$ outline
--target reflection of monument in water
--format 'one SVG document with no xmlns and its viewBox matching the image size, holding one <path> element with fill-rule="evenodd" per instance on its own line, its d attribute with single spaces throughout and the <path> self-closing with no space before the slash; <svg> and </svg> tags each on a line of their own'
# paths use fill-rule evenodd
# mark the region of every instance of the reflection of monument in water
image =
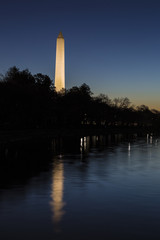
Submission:
<svg viewBox="0 0 160 240">
<path fill-rule="evenodd" d="M 55 161 L 53 167 L 53 177 L 52 190 L 51 197 L 52 199 L 51 203 L 53 214 L 53 220 L 55 224 L 58 224 L 61 220 L 64 214 L 63 207 L 64 207 L 63 196 L 63 184 L 64 180 L 63 171 L 63 163 L 61 162 Z"/>
<path fill-rule="evenodd" d="M 62 32 L 60 32 L 57 39 L 56 50 L 56 56 L 55 73 L 55 83 L 56 91 L 59 91 L 63 89 L 64 87 L 65 89 L 65 47 L 64 38 L 62 34 Z"/>
</svg>

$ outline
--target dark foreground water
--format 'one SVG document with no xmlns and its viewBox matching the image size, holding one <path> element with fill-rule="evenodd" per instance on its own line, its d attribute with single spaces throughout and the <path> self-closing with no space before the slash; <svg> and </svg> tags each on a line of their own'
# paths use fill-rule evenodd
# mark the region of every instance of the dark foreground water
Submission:
<svg viewBox="0 0 160 240">
<path fill-rule="evenodd" d="M 13 239 L 20 240 L 38 240 L 87 239 L 137 239 L 160 239 L 160 138 L 152 137 L 138 137 L 136 134 L 131 136 L 116 135 L 81 137 L 58 139 L 49 139 L 41 141 L 35 141 L 31 143 L 7 143 L 0 146 L 1 167 L 0 174 L 0 240 L 7 240 Z"/>
</svg>

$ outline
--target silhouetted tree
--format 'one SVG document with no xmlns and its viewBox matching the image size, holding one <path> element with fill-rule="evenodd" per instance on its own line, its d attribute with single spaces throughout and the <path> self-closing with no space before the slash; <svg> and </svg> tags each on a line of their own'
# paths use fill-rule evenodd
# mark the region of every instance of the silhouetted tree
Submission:
<svg viewBox="0 0 160 240">
<path fill-rule="evenodd" d="M 6 74 L 4 78 L 4 82 L 5 81 L 12 84 L 19 86 L 29 87 L 35 84 L 35 80 L 31 73 L 30 73 L 28 69 L 22 70 L 24 71 L 19 71 L 19 69 L 18 68 L 14 66 L 15 67 L 10 68 Z"/>
<path fill-rule="evenodd" d="M 51 79 L 46 75 L 40 73 L 33 75 L 26 69 L 21 71 L 16 67 L 11 67 L 4 76 L 0 74 L 0 129 L 48 128 L 67 127 L 96 127 L 100 128 L 121 127 L 143 127 L 147 128 L 156 126 L 158 129 L 160 126 L 160 112 L 156 110 L 150 110 L 147 106 L 143 105 L 139 106 L 136 108 L 132 106 L 130 100 L 126 97 L 110 99 L 106 94 L 100 94 L 96 97 L 94 97 L 90 87 L 84 83 L 79 87 L 75 86 L 67 90 L 63 88 L 61 92 L 56 92 Z"/>
<path fill-rule="evenodd" d="M 129 107 L 131 103 L 129 99 L 126 97 L 124 98 L 114 98 L 113 100 L 115 107 L 122 108 L 128 108 Z"/>
</svg>

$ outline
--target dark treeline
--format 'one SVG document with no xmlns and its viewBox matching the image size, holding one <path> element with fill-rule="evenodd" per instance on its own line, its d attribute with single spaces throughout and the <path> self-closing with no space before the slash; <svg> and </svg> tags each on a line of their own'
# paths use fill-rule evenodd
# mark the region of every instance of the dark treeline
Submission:
<svg viewBox="0 0 160 240">
<path fill-rule="evenodd" d="M 147 106 L 143 105 L 136 107 L 133 106 L 128 98 L 116 98 L 112 100 L 106 95 L 102 94 L 96 97 L 94 97 L 88 85 L 84 84 L 79 87 L 72 87 L 71 89 L 62 91 L 57 93 L 50 78 L 46 75 L 40 74 L 33 75 L 27 70 L 20 71 L 17 67 L 11 67 L 5 75 L 6 76 L 1 76 L 0 83 L 0 130 L 9 129 L 36 129 L 70 127 L 81 128 L 79 127 L 102 128 L 115 128 L 119 127 L 121 128 L 125 127 L 136 128 L 158 128 L 160 125 L 160 112 L 156 110 L 150 110 Z"/>
</svg>

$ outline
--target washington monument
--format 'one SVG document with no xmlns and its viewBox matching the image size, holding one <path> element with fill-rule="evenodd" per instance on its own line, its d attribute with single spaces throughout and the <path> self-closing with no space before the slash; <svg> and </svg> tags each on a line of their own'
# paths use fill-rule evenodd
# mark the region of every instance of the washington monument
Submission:
<svg viewBox="0 0 160 240">
<path fill-rule="evenodd" d="M 65 47 L 64 38 L 62 34 L 62 32 L 60 32 L 57 39 L 56 50 L 56 55 L 55 72 L 55 83 L 56 91 L 60 91 L 61 89 L 65 88 Z"/>
</svg>

